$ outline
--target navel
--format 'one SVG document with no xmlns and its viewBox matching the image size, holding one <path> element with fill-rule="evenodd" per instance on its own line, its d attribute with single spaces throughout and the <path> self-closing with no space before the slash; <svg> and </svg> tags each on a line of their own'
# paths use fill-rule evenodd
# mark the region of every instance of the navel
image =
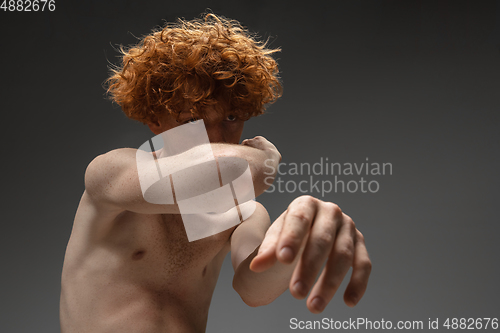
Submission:
<svg viewBox="0 0 500 333">
<path fill-rule="evenodd" d="M 204 277 L 206 275 L 207 267 L 206 265 L 203 270 L 202 275 Z"/>
<path fill-rule="evenodd" d="M 132 258 L 134 260 L 139 260 L 143 258 L 145 254 L 145 250 L 138 250 L 133 253 Z"/>
</svg>

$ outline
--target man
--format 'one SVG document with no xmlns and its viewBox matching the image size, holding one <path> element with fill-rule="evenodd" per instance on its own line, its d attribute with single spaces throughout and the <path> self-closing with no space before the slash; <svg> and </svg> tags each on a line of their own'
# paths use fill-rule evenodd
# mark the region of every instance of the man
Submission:
<svg viewBox="0 0 500 333">
<path fill-rule="evenodd" d="M 258 203 L 252 215 L 238 225 L 211 236 L 188 242 L 178 204 L 156 204 L 145 201 L 139 180 L 135 149 L 117 149 L 94 159 L 88 167 L 85 176 L 85 190 L 77 211 L 63 266 L 60 311 L 62 333 L 83 332 L 153 333 L 158 332 L 205 332 L 209 306 L 224 257 L 230 252 L 235 273 L 232 286 L 249 306 L 260 306 L 270 303 L 288 288 L 295 298 L 302 299 L 308 296 L 307 307 L 312 313 L 320 313 L 332 298 L 350 267 L 354 269 L 343 298 L 348 306 L 354 306 L 364 294 L 372 266 L 362 236 L 351 219 L 334 204 L 306 196 L 296 198 L 272 225 L 265 208 Z M 148 125 L 154 134 L 159 134 L 198 119 L 203 119 L 213 156 L 205 156 L 194 148 L 170 158 L 175 165 L 188 165 L 195 158 L 225 158 L 246 159 L 251 172 L 256 197 L 270 185 L 265 172 L 269 165 L 276 167 L 282 158 L 274 145 L 261 136 L 239 143 L 245 120 L 262 113 L 266 104 L 280 97 L 281 87 L 277 78 L 277 65 L 270 55 L 279 50 L 270 50 L 252 37 L 236 22 L 209 14 L 202 20 L 182 21 L 153 32 L 137 45 L 123 51 L 123 65 L 115 69 L 109 80 L 109 92 L 127 115 Z M 325 267 L 315 283 L 316 278 L 325 261 Z"/>
</svg>

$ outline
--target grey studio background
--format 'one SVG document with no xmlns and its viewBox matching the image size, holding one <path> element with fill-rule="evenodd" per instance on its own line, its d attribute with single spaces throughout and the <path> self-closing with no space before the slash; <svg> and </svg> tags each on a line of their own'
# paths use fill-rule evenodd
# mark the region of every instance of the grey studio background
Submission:
<svg viewBox="0 0 500 333">
<path fill-rule="evenodd" d="M 182 4 L 176 1 L 57 1 L 55 12 L 28 13 L 0 11 L 1 51 L 1 97 L 3 157 L 3 221 L 1 229 L 1 291 L 0 332 L 59 332 L 60 275 L 65 251 L 78 201 L 84 189 L 83 176 L 87 165 L 95 156 L 119 147 L 137 147 L 153 135 L 145 126 L 128 119 L 105 98 L 102 82 L 106 79 L 108 62 L 118 61 L 112 45 L 131 43 L 164 20 L 192 19 L 209 8 L 215 13 L 236 19 L 283 51 L 278 55 L 285 95 L 268 109 L 267 114 L 249 121 L 242 137 L 265 136 L 281 150 L 284 163 L 317 163 L 321 158 L 340 163 L 392 163 L 392 174 L 364 177 L 380 184 L 377 193 L 310 193 L 320 198 L 338 203 L 364 233 L 374 268 L 365 297 L 355 308 L 348 308 L 341 299 L 346 283 L 321 315 L 309 314 L 304 301 L 295 300 L 287 292 L 270 305 L 254 309 L 245 305 L 231 288 L 232 270 L 229 259 L 224 263 L 210 309 L 207 332 L 291 332 L 290 319 L 307 320 L 363 318 L 374 321 L 422 320 L 426 331 L 429 319 L 464 318 L 500 317 L 498 215 L 500 155 L 498 149 L 500 141 L 500 1 L 310 1 L 301 3 L 264 1 L 193 1 Z M 259 197 L 274 220 L 299 193 L 274 192 Z M 309 175 L 297 176 L 281 174 L 283 182 L 309 180 Z M 361 179 L 359 175 L 338 177 L 345 182 Z M 331 175 L 313 175 L 318 181 L 333 180 Z"/>
</svg>

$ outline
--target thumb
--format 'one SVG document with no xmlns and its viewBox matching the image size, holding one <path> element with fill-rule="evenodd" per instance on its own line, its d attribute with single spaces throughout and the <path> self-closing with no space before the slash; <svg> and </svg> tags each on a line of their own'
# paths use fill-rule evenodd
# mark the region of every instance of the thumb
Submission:
<svg viewBox="0 0 500 333">
<path fill-rule="evenodd" d="M 263 250 L 259 249 L 258 253 L 252 260 L 249 266 L 250 270 L 251 270 L 257 273 L 263 272 L 272 267 L 277 261 L 276 252 L 271 246 Z"/>
</svg>

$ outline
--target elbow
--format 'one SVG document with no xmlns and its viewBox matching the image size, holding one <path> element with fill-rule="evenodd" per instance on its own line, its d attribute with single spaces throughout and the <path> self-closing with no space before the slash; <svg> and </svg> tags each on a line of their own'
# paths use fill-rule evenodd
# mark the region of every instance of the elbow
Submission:
<svg viewBox="0 0 500 333">
<path fill-rule="evenodd" d="M 275 298 L 270 298 L 268 293 L 257 292 L 248 286 L 242 285 L 244 284 L 237 280 L 233 280 L 233 288 L 239 295 L 243 302 L 247 305 L 251 307 L 258 307 L 267 305 L 273 302 Z"/>
<path fill-rule="evenodd" d="M 258 307 L 267 305 L 271 303 L 275 300 L 262 297 L 258 297 L 257 295 L 252 295 L 245 293 L 241 293 L 237 291 L 240 297 L 245 304 L 251 307 Z"/>
<path fill-rule="evenodd" d="M 267 305 L 271 303 L 271 301 L 257 300 L 246 299 L 242 298 L 243 302 L 247 305 L 251 307 L 258 307 Z"/>
</svg>

